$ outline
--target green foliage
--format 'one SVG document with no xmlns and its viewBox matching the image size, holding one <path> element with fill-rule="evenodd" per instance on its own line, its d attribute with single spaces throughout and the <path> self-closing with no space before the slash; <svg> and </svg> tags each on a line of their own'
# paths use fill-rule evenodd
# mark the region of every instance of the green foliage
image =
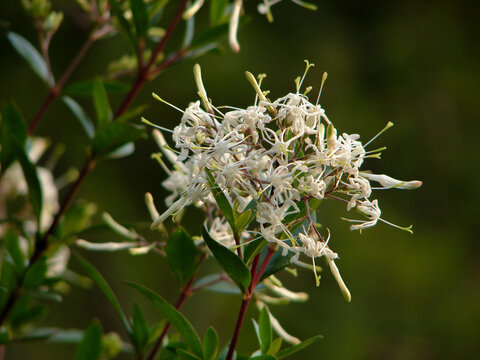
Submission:
<svg viewBox="0 0 480 360">
<path fill-rule="evenodd" d="M 26 257 L 21 247 L 19 233 L 12 228 L 9 228 L 6 233 L 4 239 L 6 249 L 10 255 L 13 261 L 17 274 L 21 274 L 25 268 L 26 264 Z"/>
<path fill-rule="evenodd" d="M 136 302 L 134 303 L 132 329 L 133 339 L 138 352 L 142 354 L 143 350 L 148 342 L 150 336 L 150 332 L 147 321 L 142 311 Z"/>
<path fill-rule="evenodd" d="M 68 96 L 63 96 L 62 99 L 64 103 L 65 103 L 79 123 L 89 139 L 93 138 L 95 131 L 94 126 L 90 118 L 83 108 L 75 100 Z"/>
<path fill-rule="evenodd" d="M 203 344 L 203 360 L 215 360 L 218 352 L 218 348 L 219 342 L 218 335 L 214 328 L 213 327 L 209 327 L 206 332 L 204 337 Z"/>
<path fill-rule="evenodd" d="M 212 0 L 210 3 L 210 20 L 211 26 L 215 26 L 220 24 L 222 21 L 228 4 L 228 0 Z"/>
<path fill-rule="evenodd" d="M 142 285 L 130 282 L 125 283 L 137 290 L 154 304 L 157 309 L 168 319 L 168 321 L 174 325 L 196 355 L 201 357 L 203 353 L 202 345 L 198 336 L 190 322 L 177 310 L 162 298 L 162 297 L 146 287 Z"/>
<path fill-rule="evenodd" d="M 94 321 L 87 329 L 79 345 L 75 354 L 75 360 L 99 360 L 102 352 L 102 328 L 98 322 Z"/>
<path fill-rule="evenodd" d="M 233 210 L 231 204 L 229 200 L 222 190 L 216 183 L 213 176 L 210 171 L 206 168 L 206 173 L 207 173 L 210 190 L 215 199 L 217 204 L 222 212 L 224 216 L 231 226 L 233 231 L 235 232 L 235 219 Z"/>
<path fill-rule="evenodd" d="M 260 314 L 259 323 L 258 321 L 259 329 L 260 347 L 262 354 L 267 354 L 269 350 L 272 343 L 272 329 L 270 320 L 270 316 L 267 308 L 264 306 Z"/>
<path fill-rule="evenodd" d="M 147 6 L 144 0 L 130 0 L 130 6 L 133 16 L 133 20 L 135 27 L 137 39 L 141 39 L 145 37 L 149 27 L 149 23 Z"/>
<path fill-rule="evenodd" d="M 97 83 L 98 77 L 93 79 L 85 80 L 74 83 L 68 86 L 64 91 L 64 95 L 72 96 L 89 97 L 93 95 L 94 88 L 96 81 Z M 127 84 L 117 81 L 111 81 L 103 80 L 103 85 L 107 93 L 123 93 L 129 90 L 130 86 Z"/>
<path fill-rule="evenodd" d="M 211 251 L 220 266 L 234 282 L 235 282 L 242 292 L 245 292 L 250 284 L 251 280 L 250 271 L 238 256 L 226 247 L 219 243 L 210 236 L 207 229 L 203 226 L 202 233 L 205 242 Z"/>
<path fill-rule="evenodd" d="M 184 285 L 194 274 L 198 266 L 200 256 L 197 247 L 194 243 L 193 240 L 183 227 L 179 227 L 176 231 L 171 234 L 165 248 L 167 261 L 175 276 L 181 285 Z"/>
<path fill-rule="evenodd" d="M 2 108 L 0 130 L 0 156 L 1 172 L 5 171 L 16 158 L 17 145 L 24 149 L 26 143 L 27 135 L 27 127 L 24 119 L 16 105 L 11 102 L 7 102 Z"/>
<path fill-rule="evenodd" d="M 292 355 L 293 354 L 299 351 L 300 351 L 314 343 L 323 338 L 323 336 L 319 335 L 312 337 L 298 344 L 294 345 L 279 352 L 278 351 L 277 357 L 278 359 L 282 359 Z"/>
<path fill-rule="evenodd" d="M 142 128 L 126 124 L 115 122 L 110 122 L 97 129 L 95 136 L 92 141 L 92 156 L 96 159 L 104 159 L 106 158 L 120 148 L 131 142 L 135 141 L 144 135 L 144 129 Z"/>
<path fill-rule="evenodd" d="M 98 127 L 101 127 L 109 122 L 111 118 L 111 110 L 109 102 L 107 93 L 103 84 L 103 82 L 100 78 L 96 78 L 93 83 L 93 97 L 97 118 L 97 123 Z"/>
</svg>

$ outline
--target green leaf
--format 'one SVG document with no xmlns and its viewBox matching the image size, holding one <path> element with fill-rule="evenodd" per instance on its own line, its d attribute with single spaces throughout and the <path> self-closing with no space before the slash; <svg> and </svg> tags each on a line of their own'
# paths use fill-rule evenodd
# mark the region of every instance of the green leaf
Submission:
<svg viewBox="0 0 480 360">
<path fill-rule="evenodd" d="M 27 155 L 23 146 L 15 141 L 14 146 L 16 155 L 21 165 L 22 169 L 28 188 L 30 201 L 32 205 L 33 210 L 38 222 L 40 221 L 43 203 L 42 187 L 40 182 L 36 167 L 31 161 Z"/>
<path fill-rule="evenodd" d="M 283 249 L 280 247 L 272 257 L 261 277 L 260 281 L 261 281 L 267 278 L 271 275 L 276 273 L 282 270 L 287 266 L 291 265 L 290 260 L 295 253 L 289 251 L 285 256 L 282 255 Z M 262 252 L 262 256 L 260 260 L 260 264 L 267 251 L 266 247 Z"/>
<path fill-rule="evenodd" d="M 111 288 L 101 274 L 88 262 L 79 255 L 75 253 L 75 257 L 85 270 L 89 276 L 97 285 L 103 293 L 114 309 L 117 313 L 124 327 L 131 338 L 133 338 L 132 331 L 131 327 L 125 315 L 117 298 L 113 292 Z"/>
<path fill-rule="evenodd" d="M 75 360 L 99 360 L 101 355 L 102 349 L 102 329 L 99 323 L 95 321 L 88 327 L 79 345 L 75 354 Z"/>
<path fill-rule="evenodd" d="M 319 335 L 317 335 L 302 342 L 298 344 L 292 346 L 279 352 L 277 355 L 277 358 L 280 359 L 287 357 L 307 347 L 317 341 L 323 338 L 323 336 Z"/>
<path fill-rule="evenodd" d="M 229 30 L 229 23 L 224 23 L 219 25 L 214 26 L 202 31 L 198 32 L 197 36 L 195 36 L 191 44 L 190 48 L 194 48 L 198 47 L 214 42 L 219 41 L 227 37 Z M 239 28 L 245 25 L 250 19 L 244 15 L 240 20 L 239 24 Z"/>
<path fill-rule="evenodd" d="M 62 100 L 67 106 L 79 122 L 89 139 L 93 139 L 95 130 L 93 124 L 87 113 L 84 110 L 75 100 L 67 96 L 62 96 Z"/>
<path fill-rule="evenodd" d="M 202 232 L 204 240 L 216 259 L 220 266 L 234 282 L 238 285 L 242 292 L 246 290 L 250 284 L 251 280 L 251 275 L 249 270 L 239 257 L 229 249 L 212 238 L 205 227 L 203 227 Z"/>
<path fill-rule="evenodd" d="M 137 117 L 137 121 L 141 118 L 140 114 L 141 115 L 147 107 L 146 105 L 140 105 L 128 111 L 127 111 L 122 115 L 118 117 L 115 121 L 120 122 L 125 122 L 133 118 Z"/>
<path fill-rule="evenodd" d="M 180 355 L 180 358 L 186 360 L 202 360 L 202 358 L 194 355 L 180 348 L 179 348 L 175 350 L 177 354 Z"/>
<path fill-rule="evenodd" d="M 115 16 L 116 17 L 121 29 L 124 33 L 126 35 L 127 39 L 132 47 L 132 48 L 136 48 L 135 43 L 136 43 L 131 29 L 130 25 L 123 15 L 123 11 L 118 1 L 116 0 L 109 0 L 109 2 L 112 11 Z"/>
<path fill-rule="evenodd" d="M 206 173 L 207 173 L 210 190 L 216 201 L 224 216 L 231 226 L 233 231 L 235 231 L 235 219 L 232 207 L 229 200 L 224 193 L 219 187 L 216 183 L 214 178 L 212 174 L 209 169 L 205 168 Z"/>
<path fill-rule="evenodd" d="M 260 314 L 259 321 L 258 325 L 259 325 L 260 346 L 262 354 L 267 354 L 272 342 L 272 329 L 270 320 L 270 316 L 267 308 L 264 306 Z"/>
<path fill-rule="evenodd" d="M 50 78 L 47 66 L 43 58 L 36 48 L 26 39 L 20 35 L 10 31 L 7 33 L 7 37 L 10 43 L 15 49 L 27 62 L 32 70 L 48 85 L 52 85 L 53 82 Z"/>
<path fill-rule="evenodd" d="M 150 333 L 147 321 L 142 311 L 136 302 L 134 304 L 134 308 L 132 328 L 133 337 L 136 348 L 141 352 L 146 345 L 150 337 Z"/>
<path fill-rule="evenodd" d="M 26 265 L 26 258 L 21 248 L 19 233 L 12 228 L 8 228 L 4 236 L 5 247 L 9 253 L 13 260 L 18 275 L 22 273 Z"/>
<path fill-rule="evenodd" d="M 228 4 L 228 0 L 211 0 L 210 5 L 210 22 L 211 26 L 215 26 L 219 24 L 222 20 L 224 16 L 226 8 Z"/>
<path fill-rule="evenodd" d="M 268 354 L 276 355 L 275 354 L 280 350 L 282 343 L 282 338 L 280 337 L 276 339 L 271 343 L 270 349 L 269 347 Z"/>
<path fill-rule="evenodd" d="M 109 122 L 98 129 L 92 142 L 92 154 L 94 158 L 99 159 L 117 150 L 128 143 L 135 141 L 143 135 L 145 134 L 144 129 L 131 125 L 115 122 Z"/>
<path fill-rule="evenodd" d="M 259 238 L 248 242 L 244 248 L 244 260 L 246 264 L 250 263 L 256 255 L 262 251 L 268 244 L 266 240 L 262 237 Z"/>
<path fill-rule="evenodd" d="M 277 357 L 273 355 L 269 354 L 264 354 L 266 355 L 261 355 L 252 357 L 249 359 L 254 360 L 277 360 Z"/>
<path fill-rule="evenodd" d="M 183 285 L 192 277 L 196 270 L 199 262 L 199 256 L 197 246 L 195 245 L 193 240 L 183 227 L 179 227 L 175 232 L 171 234 L 165 247 L 167 261 L 179 283 Z"/>
<path fill-rule="evenodd" d="M 215 360 L 218 352 L 218 346 L 219 342 L 218 335 L 214 328 L 213 327 L 209 327 L 206 332 L 203 342 L 203 360 Z"/>
<path fill-rule="evenodd" d="M 178 331 L 188 344 L 197 356 L 201 357 L 203 353 L 202 345 L 198 336 L 190 322 L 180 312 L 167 302 L 159 295 L 154 292 L 150 289 L 142 285 L 131 282 L 126 282 L 126 284 L 136 289 L 152 302 L 163 315 L 167 318 L 170 323 L 176 327 Z"/>
<path fill-rule="evenodd" d="M 244 212 L 237 214 L 235 214 L 235 227 L 237 230 L 239 232 L 243 231 L 248 225 L 252 218 L 252 210 L 248 209 L 247 208 Z"/>
<path fill-rule="evenodd" d="M 97 118 L 97 123 L 99 127 L 109 122 L 111 118 L 111 110 L 107 94 L 101 78 L 97 77 L 94 81 L 93 86 L 93 97 Z"/>
<path fill-rule="evenodd" d="M 0 157 L 1 169 L 4 172 L 16 157 L 14 144 L 17 143 L 21 145 L 21 147 L 25 147 L 27 136 L 27 127 L 24 119 L 16 105 L 8 101 L 2 108 L 0 130 L 0 149 L 1 153 Z"/>
<path fill-rule="evenodd" d="M 144 0 L 130 0 L 130 6 L 136 31 L 137 39 L 144 38 L 146 34 L 149 27 L 148 11 L 146 4 Z"/>
<path fill-rule="evenodd" d="M 134 153 L 135 149 L 135 146 L 133 142 L 129 142 L 112 152 L 105 156 L 105 159 L 118 159 L 126 157 Z"/>
<path fill-rule="evenodd" d="M 65 240 L 66 238 L 74 236 L 88 228 L 91 225 L 93 217 L 98 209 L 94 203 L 82 202 L 77 202 L 68 209 L 62 218 L 61 222 L 57 228 L 57 235 L 60 240 Z"/>
<path fill-rule="evenodd" d="M 94 86 L 96 79 L 88 79 L 90 80 L 81 81 L 73 84 L 69 86 L 64 90 L 64 94 L 72 96 L 83 96 L 88 97 L 92 96 L 93 92 Z M 120 93 L 126 92 L 130 89 L 129 85 L 121 82 L 115 81 L 105 81 L 104 79 L 103 84 L 105 89 L 107 93 L 113 92 Z"/>
</svg>

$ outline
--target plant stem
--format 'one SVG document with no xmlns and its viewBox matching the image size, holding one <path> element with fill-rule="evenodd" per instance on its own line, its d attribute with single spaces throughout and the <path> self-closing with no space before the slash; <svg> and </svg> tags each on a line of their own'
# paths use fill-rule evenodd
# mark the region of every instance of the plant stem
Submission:
<svg viewBox="0 0 480 360">
<path fill-rule="evenodd" d="M 194 292 L 192 286 L 201 266 L 206 258 L 205 252 L 201 257 L 199 263 L 195 272 L 193 276 L 189 280 L 182 291 L 178 300 L 175 306 L 178 311 L 183 305 L 188 296 L 189 296 Z M 167 322 L 161 334 L 157 340 L 148 357 L 147 360 L 153 360 L 160 348 L 163 341 L 169 330 L 171 326 L 171 322 Z"/>
</svg>

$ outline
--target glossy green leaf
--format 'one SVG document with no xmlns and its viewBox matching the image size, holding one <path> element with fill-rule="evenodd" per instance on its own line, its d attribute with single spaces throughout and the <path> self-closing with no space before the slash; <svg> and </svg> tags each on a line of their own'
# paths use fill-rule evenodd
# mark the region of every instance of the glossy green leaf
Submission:
<svg viewBox="0 0 480 360">
<path fill-rule="evenodd" d="M 165 247 L 167 261 L 179 283 L 183 285 L 192 277 L 196 270 L 199 262 L 199 255 L 197 247 L 191 237 L 182 226 L 171 234 Z"/>
<path fill-rule="evenodd" d="M 22 273 L 26 265 L 26 258 L 24 253 L 21 248 L 19 233 L 12 228 L 8 228 L 4 236 L 4 241 L 5 247 L 11 256 L 18 274 Z"/>
<path fill-rule="evenodd" d="M 103 84 L 103 81 L 99 78 L 95 78 L 93 85 L 93 97 L 97 119 L 97 123 L 99 127 L 109 122 L 111 118 L 111 110 L 109 102 L 107 93 Z"/>
<path fill-rule="evenodd" d="M 132 329 L 133 337 L 136 348 L 141 352 L 144 348 L 149 340 L 150 333 L 147 321 L 142 311 L 136 302 L 134 303 L 134 307 Z"/>
<path fill-rule="evenodd" d="M 137 38 L 144 38 L 147 32 L 149 25 L 148 13 L 146 4 L 144 0 L 130 0 L 130 7 L 132 12 L 133 20 L 135 26 Z"/>
<path fill-rule="evenodd" d="M 85 332 L 83 337 L 76 351 L 74 359 L 77 360 L 99 360 L 102 352 L 102 329 L 99 323 L 95 321 L 89 326 Z"/>
<path fill-rule="evenodd" d="M 244 248 L 244 260 L 246 264 L 249 264 L 257 254 L 261 252 L 268 244 L 266 240 L 262 237 L 259 238 L 251 241 L 247 243 Z"/>
<path fill-rule="evenodd" d="M 224 16 L 226 8 L 228 4 L 228 0 L 211 0 L 210 5 L 210 22 L 211 26 L 215 26 L 219 24 L 222 20 Z"/>
<path fill-rule="evenodd" d="M 21 165 L 24 176 L 28 187 L 30 203 L 31 203 L 34 212 L 38 222 L 41 216 L 43 202 L 42 189 L 37 170 L 36 166 L 32 163 L 30 159 L 27 155 L 23 146 L 17 143 L 14 143 L 15 152 L 18 159 Z"/>
<path fill-rule="evenodd" d="M 124 13 L 118 1 L 116 0 L 109 0 L 109 2 L 112 12 L 115 16 L 119 24 L 122 31 L 125 35 L 130 44 L 133 48 L 136 48 L 135 43 L 135 39 L 131 30 L 130 25 L 124 16 Z"/>
<path fill-rule="evenodd" d="M 287 357 L 297 352 L 302 350 L 307 347 L 319 340 L 323 338 L 323 336 L 319 335 L 312 337 L 298 344 L 292 346 L 281 351 L 277 353 L 277 358 L 280 359 Z"/>
<path fill-rule="evenodd" d="M 202 346 L 199 338 L 192 325 L 184 316 L 184 315 L 167 302 L 159 295 L 154 292 L 150 289 L 142 285 L 131 282 L 126 282 L 126 284 L 136 289 L 152 302 L 156 307 L 168 320 L 175 327 L 197 356 L 202 356 L 203 352 Z"/>
<path fill-rule="evenodd" d="M 267 308 L 264 306 L 261 311 L 258 324 L 259 326 L 260 346 L 262 354 L 267 354 L 272 342 L 272 329 L 270 320 L 270 316 Z"/>
<path fill-rule="evenodd" d="M 67 106 L 78 121 L 82 128 L 85 132 L 89 139 L 93 139 L 95 130 L 93 123 L 88 115 L 80 105 L 73 99 L 67 96 L 62 96 L 62 100 Z"/>
<path fill-rule="evenodd" d="M 47 66 L 43 58 L 37 49 L 26 39 L 20 35 L 10 31 L 7 34 L 7 38 L 16 51 L 26 60 L 32 70 L 48 85 L 52 85 L 52 81 L 50 80 Z"/>
<path fill-rule="evenodd" d="M 6 170 L 16 157 L 15 150 L 15 143 L 19 144 L 21 147 L 25 147 L 27 136 L 27 126 L 23 117 L 16 105 L 8 101 L 2 108 L 0 130 L 0 162 L 2 171 Z"/>
<path fill-rule="evenodd" d="M 67 87 L 64 91 L 64 95 L 77 96 L 82 96 L 89 97 L 93 95 L 94 84 L 97 79 L 88 79 L 90 80 L 81 81 L 73 84 Z M 130 85 L 121 82 L 115 81 L 105 81 L 104 79 L 103 84 L 105 89 L 107 93 L 113 92 L 118 93 L 122 93 L 127 91 L 130 89 Z"/>
<path fill-rule="evenodd" d="M 88 262 L 79 255 L 75 254 L 78 261 L 84 269 L 90 278 L 95 282 L 112 306 L 120 318 L 123 325 L 130 337 L 132 337 L 132 330 L 130 325 L 125 315 L 117 298 L 113 292 L 111 288 L 102 275 Z"/>
<path fill-rule="evenodd" d="M 212 238 L 205 227 L 203 227 L 202 232 L 204 240 L 220 266 L 226 273 L 239 287 L 244 293 L 251 281 L 250 271 L 239 257 L 229 249 Z"/>
<path fill-rule="evenodd" d="M 97 159 L 103 158 L 107 155 L 117 150 L 128 143 L 133 142 L 146 133 L 143 128 L 116 122 L 109 122 L 98 129 L 92 142 L 92 156 Z"/>
<path fill-rule="evenodd" d="M 224 216 L 231 226 L 235 232 L 235 219 L 232 207 L 227 197 L 219 186 L 217 185 L 213 176 L 209 169 L 206 168 L 205 170 L 207 174 L 210 190 L 216 201 Z"/>
<path fill-rule="evenodd" d="M 216 358 L 218 351 L 218 346 L 219 342 L 218 335 L 214 328 L 213 327 L 209 327 L 206 332 L 203 342 L 203 360 L 213 360 Z"/>
</svg>

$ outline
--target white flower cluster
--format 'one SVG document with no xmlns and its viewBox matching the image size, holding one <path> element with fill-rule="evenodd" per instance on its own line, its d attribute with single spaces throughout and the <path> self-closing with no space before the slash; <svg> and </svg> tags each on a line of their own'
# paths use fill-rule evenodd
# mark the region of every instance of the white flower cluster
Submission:
<svg viewBox="0 0 480 360">
<path fill-rule="evenodd" d="M 268 100 L 260 87 L 264 75 L 259 77 L 259 82 L 248 72 L 247 77 L 257 92 L 255 104 L 245 109 L 230 108 L 228 112 L 222 113 L 210 103 L 202 83 L 199 65 L 195 67 L 195 75 L 203 107 L 200 101 L 190 104 L 184 112 L 180 124 L 173 130 L 173 138 L 178 155 L 167 145 L 160 132 L 156 132 L 157 141 L 176 170 L 169 171 L 169 177 L 162 185 L 172 193 L 167 199 L 168 210 L 157 218 L 152 227 L 156 227 L 168 217 L 190 204 L 214 204 L 208 181 L 207 169 L 233 206 L 241 212 L 253 201 L 256 205 L 256 229 L 249 229 L 253 239 L 258 233 L 266 240 L 283 249 L 283 256 L 291 251 L 291 263 L 298 262 L 301 254 L 311 258 L 315 269 L 315 258 L 325 256 L 328 260 L 334 274 L 338 272 L 333 261 L 338 255 L 328 248 L 329 233 L 326 239 L 317 228 L 309 201 L 334 199 L 345 203 L 347 211 L 354 208 L 365 216 L 366 220 L 352 220 L 351 230 L 361 230 L 375 225 L 381 218 L 381 212 L 377 200 L 370 200 L 372 189 L 371 182 L 379 183 L 382 188 L 414 189 L 422 184 L 418 181 L 402 182 L 384 175 L 376 175 L 359 170 L 366 157 L 378 157 L 382 149 L 367 151 L 356 134 L 339 134 L 319 104 L 310 102 L 306 94 L 311 88 L 302 94 L 300 89 L 309 67 L 314 66 L 307 63 L 307 69 L 301 79 L 296 78 L 297 91 L 273 101 Z M 219 238 L 234 245 L 232 232 L 224 218 L 218 218 L 211 224 Z"/>
</svg>

